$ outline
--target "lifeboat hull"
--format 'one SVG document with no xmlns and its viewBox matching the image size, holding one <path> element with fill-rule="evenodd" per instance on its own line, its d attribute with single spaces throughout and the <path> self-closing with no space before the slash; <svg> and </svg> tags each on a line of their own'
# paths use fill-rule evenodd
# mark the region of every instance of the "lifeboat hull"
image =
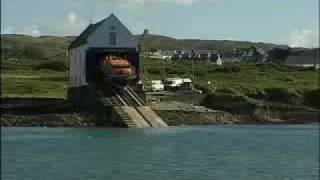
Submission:
<svg viewBox="0 0 320 180">
<path fill-rule="evenodd" d="M 106 83 L 110 83 L 116 85 L 125 86 L 129 84 L 129 83 L 137 78 L 137 75 L 107 75 L 109 76 L 105 76 L 104 80 Z"/>
</svg>

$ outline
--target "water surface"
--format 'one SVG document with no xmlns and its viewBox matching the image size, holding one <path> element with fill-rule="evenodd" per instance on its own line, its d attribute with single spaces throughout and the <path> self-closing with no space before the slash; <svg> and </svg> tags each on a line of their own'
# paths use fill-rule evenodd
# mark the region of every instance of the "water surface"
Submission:
<svg viewBox="0 0 320 180">
<path fill-rule="evenodd" d="M 213 126 L 191 127 L 178 127 L 162 129 L 146 129 L 142 130 L 122 129 L 98 129 L 38 128 L 2 128 L 1 178 L 5 180 L 26 179 L 34 180 L 87 179 L 113 179 L 117 180 L 128 179 L 142 180 L 147 179 L 190 179 L 194 180 L 199 179 L 203 180 L 208 179 L 241 179 L 245 180 L 250 179 L 294 179 L 317 180 L 319 175 L 319 125 L 308 125 L 256 126 Z"/>
</svg>

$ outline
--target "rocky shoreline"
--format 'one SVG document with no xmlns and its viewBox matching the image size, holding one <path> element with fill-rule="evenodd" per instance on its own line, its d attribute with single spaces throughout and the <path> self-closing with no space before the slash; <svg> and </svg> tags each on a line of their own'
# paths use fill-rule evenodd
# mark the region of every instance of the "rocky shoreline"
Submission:
<svg viewBox="0 0 320 180">
<path fill-rule="evenodd" d="M 168 102 L 164 103 L 150 105 L 169 126 L 194 125 L 209 125 L 232 124 L 300 124 L 312 122 L 319 122 L 319 111 L 311 108 L 273 103 L 254 104 L 256 106 L 240 103 L 224 103 L 225 106 L 230 105 L 222 109 L 218 107 L 214 108 L 220 110 L 214 110 L 201 106 L 197 106 L 176 102 Z M 110 127 L 115 126 L 108 119 L 108 117 L 100 114 L 107 114 L 105 110 L 93 111 L 87 111 L 74 108 L 64 99 L 21 99 L 17 98 L 13 98 L 2 99 L 1 110 L 1 127 Z M 233 111 L 231 107 L 243 110 L 238 112 Z M 246 106 L 255 107 L 248 110 L 244 110 Z M 210 100 L 207 107 L 214 106 Z M 229 108 L 229 111 L 224 110 Z"/>
</svg>

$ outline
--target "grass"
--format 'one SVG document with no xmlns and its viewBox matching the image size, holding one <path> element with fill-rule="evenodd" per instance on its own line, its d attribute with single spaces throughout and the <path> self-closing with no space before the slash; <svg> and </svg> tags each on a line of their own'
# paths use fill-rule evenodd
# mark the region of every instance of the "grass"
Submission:
<svg viewBox="0 0 320 180">
<path fill-rule="evenodd" d="M 68 79 L 65 66 L 67 61 L 66 51 L 68 46 L 74 37 L 62 37 L 50 36 L 34 37 L 22 35 L 1 35 L 1 83 L 2 97 L 41 97 L 66 98 Z M 213 93 L 220 89 L 238 93 L 251 97 L 266 96 L 273 98 L 288 94 L 292 95 L 303 96 L 310 91 L 310 95 L 306 95 L 311 103 L 314 96 L 318 94 L 316 90 L 319 84 L 318 79 L 319 71 L 311 70 L 304 70 L 296 68 L 290 68 L 278 65 L 267 64 L 263 65 L 229 65 L 220 67 L 213 65 L 207 65 L 203 62 L 195 62 L 195 83 L 197 88 Z M 145 49 L 155 48 L 160 49 L 203 49 L 203 44 L 198 40 L 178 40 L 160 36 L 150 35 L 144 39 L 143 45 Z M 193 78 L 192 61 L 179 61 L 175 62 L 164 62 L 166 77 L 186 77 Z M 236 47 L 241 48 L 247 48 L 254 44 L 265 49 L 269 49 L 275 46 L 270 44 L 226 41 L 211 41 L 206 43 L 209 46 L 205 49 L 215 49 L 222 52 L 230 50 Z M 142 59 L 141 64 L 143 72 L 141 80 L 162 79 L 162 63 L 160 60 Z M 210 81 L 211 85 L 207 85 L 208 81 Z"/>
<path fill-rule="evenodd" d="M 216 89 L 231 88 L 245 95 L 253 95 L 265 90 L 272 88 L 280 88 L 287 89 L 291 91 L 300 92 L 317 89 L 319 84 L 319 71 L 315 70 L 307 69 L 291 68 L 279 65 L 267 64 L 262 65 L 248 64 L 232 65 L 220 67 L 215 65 L 210 65 L 206 66 L 205 62 L 195 62 L 195 83 L 204 88 L 208 88 L 211 91 L 215 91 Z M 188 61 L 179 61 L 175 62 L 164 62 L 165 76 L 168 77 L 182 76 L 192 78 L 192 62 Z M 160 60 L 154 60 L 146 59 L 142 61 L 144 74 L 141 77 L 146 80 L 151 79 L 162 79 L 162 65 Z M 206 85 L 210 81 L 211 85 Z"/>
<path fill-rule="evenodd" d="M 15 71 L 11 70 L 1 71 L 1 87 L 2 97 L 21 97 L 56 98 L 66 98 L 67 92 L 67 83 L 66 72 L 50 71 L 46 70 L 36 71 L 31 71 L 29 70 L 25 71 L 19 70 Z"/>
<path fill-rule="evenodd" d="M 195 62 L 195 80 L 196 86 L 210 92 L 214 92 L 219 89 L 232 89 L 233 92 L 237 92 L 249 96 L 254 97 L 271 92 L 279 92 L 279 90 L 273 90 L 278 88 L 287 90 L 295 94 L 302 94 L 307 91 L 311 91 L 317 89 L 319 84 L 318 77 L 319 71 L 307 69 L 290 68 L 278 65 L 269 64 L 261 65 L 230 65 L 220 67 L 215 65 L 210 65 L 206 66 L 205 62 Z M 68 81 L 67 74 L 63 69 L 53 70 L 55 66 L 53 62 L 58 61 L 49 61 L 27 59 L 23 61 L 11 62 L 3 63 L 1 74 L 2 85 L 1 83 L 2 97 L 41 97 L 66 98 Z M 166 77 L 187 77 L 192 78 L 192 61 L 179 61 L 175 62 L 164 62 Z M 141 76 L 142 80 L 162 79 L 162 63 L 160 60 L 142 59 L 141 63 L 143 72 Z M 60 60 L 59 68 L 64 60 Z M 210 81 L 210 86 L 206 83 Z"/>
</svg>

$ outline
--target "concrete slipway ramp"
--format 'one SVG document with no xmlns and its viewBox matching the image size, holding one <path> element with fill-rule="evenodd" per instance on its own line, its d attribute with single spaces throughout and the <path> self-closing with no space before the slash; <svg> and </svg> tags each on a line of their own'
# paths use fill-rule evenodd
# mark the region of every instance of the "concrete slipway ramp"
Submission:
<svg viewBox="0 0 320 180">
<path fill-rule="evenodd" d="M 154 112 L 149 106 L 140 106 L 142 107 L 137 107 L 137 109 L 142 115 L 145 119 L 146 120 L 150 123 L 152 127 L 165 127 L 169 126 Z"/>
<path fill-rule="evenodd" d="M 125 124 L 130 128 L 151 128 L 149 127 L 155 128 L 168 127 L 166 123 L 148 106 L 135 107 L 129 106 L 115 106 L 114 109 L 121 121 Z"/>
<path fill-rule="evenodd" d="M 132 128 L 147 128 L 151 127 L 153 128 L 168 127 L 168 126 L 150 107 L 145 105 L 143 102 L 135 92 L 130 88 L 126 89 L 125 88 L 125 93 L 122 95 L 115 93 L 115 95 L 111 97 L 106 98 L 105 102 L 108 105 L 114 106 L 113 107 L 114 112 L 117 116 L 127 127 Z"/>
</svg>

